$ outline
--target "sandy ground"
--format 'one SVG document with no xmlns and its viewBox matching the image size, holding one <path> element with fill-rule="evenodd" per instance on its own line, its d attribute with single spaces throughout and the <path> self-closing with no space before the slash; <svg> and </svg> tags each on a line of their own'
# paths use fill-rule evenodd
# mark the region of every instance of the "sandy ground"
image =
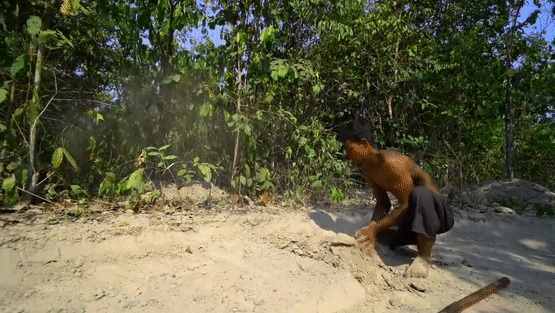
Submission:
<svg viewBox="0 0 555 313">
<path fill-rule="evenodd" d="M 207 209 L 194 206 L 173 207 L 136 213 L 111 210 L 85 214 L 78 218 L 65 218 L 60 214 L 38 208 L 30 208 L 14 213 L 0 214 L 0 312 L 343 312 L 434 312 L 503 276 L 511 278 L 511 284 L 504 290 L 469 308 L 464 312 L 555 312 L 555 218 L 536 218 L 528 208 L 518 214 L 495 205 L 455 205 L 456 225 L 451 231 L 438 237 L 429 278 L 423 279 L 404 279 L 402 274 L 414 255 L 414 246 L 393 252 L 379 244 L 376 249 L 384 264 L 367 257 L 351 245 L 354 232 L 369 222 L 372 205 L 367 199 L 357 204 L 324 204 L 298 208 L 281 205 L 265 207 L 255 205 L 234 209 L 224 204 Z M 497 188 L 504 188 L 513 197 L 515 188 L 498 183 L 494 186 L 475 188 L 474 197 Z M 549 191 L 528 184 L 531 189 L 548 196 L 541 201 L 551 201 Z"/>
</svg>

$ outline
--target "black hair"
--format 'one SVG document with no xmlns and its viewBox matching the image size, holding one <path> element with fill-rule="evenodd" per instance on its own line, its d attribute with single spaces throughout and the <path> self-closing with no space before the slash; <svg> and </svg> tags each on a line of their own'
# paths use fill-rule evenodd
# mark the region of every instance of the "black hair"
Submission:
<svg viewBox="0 0 555 313">
<path fill-rule="evenodd" d="M 337 136 L 338 140 L 344 143 L 345 141 L 349 140 L 358 141 L 362 139 L 366 139 L 375 149 L 376 147 L 372 133 L 369 127 L 366 119 L 362 118 L 355 118 L 347 124 L 344 128 L 340 130 Z"/>
</svg>

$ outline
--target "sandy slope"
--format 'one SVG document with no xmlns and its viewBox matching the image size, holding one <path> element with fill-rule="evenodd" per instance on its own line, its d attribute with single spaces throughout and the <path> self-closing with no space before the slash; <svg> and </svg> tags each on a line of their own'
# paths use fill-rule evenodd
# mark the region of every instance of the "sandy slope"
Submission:
<svg viewBox="0 0 555 313">
<path fill-rule="evenodd" d="M 320 207 L 316 208 L 293 209 L 279 208 L 253 208 L 241 211 L 180 210 L 167 214 L 157 212 L 134 214 L 105 212 L 74 221 L 65 221 L 52 225 L 52 214 L 31 210 L 19 214 L 0 215 L 0 220 L 11 221 L 0 228 L 0 312 L 345 312 L 436 312 L 450 303 L 503 276 L 512 280 L 508 288 L 470 308 L 464 312 L 555 312 L 555 220 L 524 215 L 498 213 L 481 209 L 482 213 L 458 210 L 456 224 L 452 231 L 439 237 L 434 257 L 434 264 L 428 279 L 404 279 L 401 275 L 411 259 L 411 249 L 393 252 L 380 245 L 377 250 L 385 265 L 368 259 L 350 244 L 352 233 L 368 221 L 370 210 L 363 207 Z"/>
</svg>

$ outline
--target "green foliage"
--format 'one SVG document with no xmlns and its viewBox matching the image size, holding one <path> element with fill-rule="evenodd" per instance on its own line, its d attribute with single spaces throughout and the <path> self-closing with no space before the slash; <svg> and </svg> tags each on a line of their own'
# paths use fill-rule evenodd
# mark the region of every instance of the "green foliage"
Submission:
<svg viewBox="0 0 555 313">
<path fill-rule="evenodd" d="M 6 100 L 7 96 L 7 90 L 0 88 L 0 104 L 4 102 Z M 2 132 L 6 130 L 4 129 L 5 130 L 0 130 L 0 132 Z"/>
<path fill-rule="evenodd" d="M 199 171 L 206 182 L 211 182 L 212 180 L 213 175 L 214 171 L 218 168 L 215 165 L 203 162 L 199 162 L 199 157 L 195 157 L 193 161 L 193 167 L 196 167 Z"/>
<path fill-rule="evenodd" d="M 198 179 L 227 186 L 235 184 L 251 195 L 270 189 L 290 195 L 302 193 L 328 196 L 340 202 L 351 185 L 351 167 L 344 159 L 332 132 L 353 115 L 365 113 L 381 146 L 399 149 L 413 156 L 446 184 L 463 185 L 489 178 L 503 178 L 505 81 L 513 80 L 511 96 L 515 107 L 515 174 L 555 189 L 555 130 L 553 105 L 555 78 L 551 43 L 527 31 L 543 18 L 535 11 L 523 16 L 515 29 L 510 27 L 509 13 L 517 11 L 519 3 L 456 2 L 439 4 L 430 2 L 300 1 L 223 2 L 127 1 L 84 2 L 76 0 L 59 1 L 57 8 L 42 0 L 20 5 L 7 1 L 0 9 L 3 57 L 0 61 L 0 177 L 15 180 L 10 196 L 28 183 L 29 127 L 41 115 L 37 125 L 35 169 L 50 176 L 37 192 L 56 198 L 62 192 L 77 198 L 97 192 L 103 196 L 123 196 L 150 203 L 158 196 L 151 180 L 179 180 L 185 183 Z M 44 51 L 40 86 L 34 91 L 38 43 Z M 518 61 L 507 69 L 508 33 L 512 31 L 512 58 Z M 218 46 L 207 30 L 220 31 L 225 44 Z M 143 165 L 129 165 L 145 146 Z M 236 172 L 235 182 L 227 181 Z"/>
<path fill-rule="evenodd" d="M 25 60 L 24 55 L 21 55 L 17 57 L 17 58 L 12 64 L 10 68 L 10 75 L 13 77 L 15 77 L 20 71 L 24 69 L 25 65 Z"/>
<path fill-rule="evenodd" d="M 37 16 L 32 16 L 28 18 L 26 24 L 27 29 L 27 33 L 32 36 L 36 35 L 40 32 L 42 23 L 41 18 Z"/>
<path fill-rule="evenodd" d="M 330 195 L 332 200 L 336 202 L 341 203 L 345 198 L 344 194 L 343 194 L 342 190 L 336 187 L 331 187 L 330 190 Z"/>
<path fill-rule="evenodd" d="M 245 188 L 249 193 L 254 194 L 258 192 L 262 192 L 271 189 L 274 185 L 272 181 L 271 173 L 269 169 L 261 165 L 256 161 L 253 166 L 252 170 L 248 163 L 245 163 L 239 179 L 241 186 Z"/>
<path fill-rule="evenodd" d="M 17 191 L 16 185 L 16 181 L 15 174 L 11 176 L 6 178 L 2 181 L 3 199 L 4 197 L 4 205 L 7 206 L 11 205 L 18 202 L 19 200 L 19 195 Z"/>
<path fill-rule="evenodd" d="M 272 26 L 274 25 L 270 25 L 261 32 L 260 36 L 260 40 L 261 40 L 263 44 L 266 43 L 268 43 L 274 40 L 275 39 L 276 29 Z"/>
<path fill-rule="evenodd" d="M 63 155 L 62 147 L 61 149 L 60 147 L 55 150 L 54 151 L 52 155 L 52 159 L 51 163 L 54 168 L 57 169 L 61 164 L 63 160 Z"/>
<path fill-rule="evenodd" d="M 151 187 L 150 183 L 145 183 L 144 176 L 144 169 L 140 167 L 119 181 L 114 173 L 109 172 L 99 186 L 99 196 L 121 196 L 129 198 L 128 208 L 133 208 L 137 205 L 154 203 L 153 202 L 160 197 L 160 193 L 151 192 Z M 146 193 L 146 197 L 142 198 L 141 195 L 145 195 Z"/>
<path fill-rule="evenodd" d="M 194 176 L 195 172 L 195 171 L 188 169 L 190 168 L 186 165 L 188 164 L 183 163 L 177 173 L 176 176 L 183 179 L 185 184 L 189 184 L 192 180 Z"/>
<path fill-rule="evenodd" d="M 63 0 L 63 1 L 60 8 L 60 12 L 64 15 L 74 16 L 78 14 L 78 9 L 82 8 L 79 0 Z"/>
<path fill-rule="evenodd" d="M 62 163 L 64 159 L 69 163 L 74 170 L 78 170 L 78 168 L 77 164 L 75 160 L 71 155 L 68 150 L 62 147 L 57 147 L 52 154 L 52 158 L 51 163 L 54 169 L 58 169 Z"/>
<path fill-rule="evenodd" d="M 20 200 L 18 188 L 24 186 L 28 179 L 28 172 L 23 159 L 12 152 L 8 150 L 7 140 L 5 139 L 0 140 L 0 153 L 3 156 L 0 160 L 0 179 L 2 187 L 1 191 L 4 206 L 9 206 Z"/>
<path fill-rule="evenodd" d="M 39 41 L 42 43 L 52 44 L 54 48 L 55 47 L 58 48 L 62 48 L 67 47 L 74 48 L 73 44 L 70 39 L 69 39 L 61 32 L 57 30 L 44 30 L 46 31 L 41 31 L 39 35 Z"/>
<path fill-rule="evenodd" d="M 106 176 L 99 186 L 99 195 L 103 196 L 107 196 L 114 195 L 121 190 L 121 187 L 117 186 L 117 178 L 115 173 L 111 172 L 106 172 Z"/>
<path fill-rule="evenodd" d="M 528 205 L 521 200 L 515 197 L 502 197 L 494 200 L 502 206 L 507 207 L 513 209 L 518 213 L 516 214 L 522 214 Z"/>
<path fill-rule="evenodd" d="M 122 182 L 119 187 L 118 193 L 124 195 L 128 193 L 140 194 L 144 190 L 145 184 L 143 180 L 143 175 L 144 169 L 137 169 L 128 176 L 122 180 Z"/>
<path fill-rule="evenodd" d="M 150 146 L 143 150 L 144 155 L 146 150 L 146 155 L 151 157 L 155 157 L 155 163 L 158 170 L 162 171 L 162 175 L 171 166 L 170 161 L 177 159 L 177 156 L 167 154 L 166 150 L 171 146 L 169 145 L 165 145 L 158 148 Z"/>
<path fill-rule="evenodd" d="M 86 193 L 85 191 L 81 186 L 77 185 L 70 185 L 70 187 L 72 194 L 73 198 L 78 199 L 80 199 L 88 195 Z"/>
<path fill-rule="evenodd" d="M 555 123 L 549 122 L 547 123 L 543 122 L 532 125 L 525 130 L 519 133 L 517 139 L 518 145 L 515 152 L 517 160 L 517 172 L 524 178 L 545 184 L 551 188 L 555 187 L 555 162 L 552 156 L 555 155 Z"/>
<path fill-rule="evenodd" d="M 555 213 L 555 210 L 553 205 L 545 205 L 537 204 L 537 203 L 533 206 L 536 212 L 536 216 L 540 217 L 544 217 L 546 216 L 550 217 L 554 217 Z"/>
<path fill-rule="evenodd" d="M 137 160 L 138 168 L 134 169 L 131 173 L 121 179 L 113 171 L 106 172 L 104 177 L 98 187 L 98 192 L 99 196 L 112 197 L 126 197 L 129 201 L 127 207 L 133 209 L 145 205 L 152 204 L 162 197 L 161 185 L 158 189 L 150 177 L 154 175 L 157 180 L 167 174 L 174 175 L 172 170 L 175 165 L 179 165 L 182 167 L 177 171 L 176 176 L 184 181 L 185 184 L 189 183 L 199 174 L 207 182 L 211 182 L 214 174 L 218 167 L 209 163 L 201 162 L 199 157 L 195 157 L 192 162 L 179 164 L 177 156 L 168 153 L 171 145 L 167 144 L 160 147 L 150 146 L 142 150 Z M 96 144 L 94 140 L 91 142 L 93 149 Z M 196 167 L 197 171 L 188 169 Z M 147 172 L 151 173 L 148 177 Z"/>
<path fill-rule="evenodd" d="M 341 201 L 342 196 L 341 189 L 348 188 L 351 184 L 349 180 L 350 171 L 351 167 L 348 161 L 341 159 L 340 145 L 335 136 L 327 131 L 319 121 L 313 120 L 308 124 L 297 127 L 293 133 L 291 145 L 285 148 L 285 160 L 288 165 L 289 177 L 289 191 L 303 193 L 311 191 L 319 194 L 328 189 L 331 190 L 331 195 L 334 201 Z"/>
</svg>

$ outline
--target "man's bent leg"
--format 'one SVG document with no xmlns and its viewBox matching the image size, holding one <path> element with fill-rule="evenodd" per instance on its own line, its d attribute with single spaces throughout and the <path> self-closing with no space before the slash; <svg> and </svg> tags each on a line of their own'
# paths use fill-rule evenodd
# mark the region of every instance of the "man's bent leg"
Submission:
<svg viewBox="0 0 555 313">
<path fill-rule="evenodd" d="M 435 240 L 430 238 L 423 234 L 416 234 L 417 242 L 417 248 L 418 252 L 417 256 L 410 265 L 402 276 L 406 277 L 425 278 L 428 276 L 430 265 L 431 251 Z"/>
<path fill-rule="evenodd" d="M 417 256 L 407 269 L 403 275 L 405 277 L 417 277 L 424 278 L 428 276 L 430 265 L 431 251 L 435 241 L 436 234 L 446 227 L 444 220 L 444 211 L 445 213 L 444 203 L 427 188 L 420 186 L 414 188 L 411 193 L 409 204 L 412 214 L 409 223 L 413 223 L 410 228 L 416 236 Z"/>
</svg>

